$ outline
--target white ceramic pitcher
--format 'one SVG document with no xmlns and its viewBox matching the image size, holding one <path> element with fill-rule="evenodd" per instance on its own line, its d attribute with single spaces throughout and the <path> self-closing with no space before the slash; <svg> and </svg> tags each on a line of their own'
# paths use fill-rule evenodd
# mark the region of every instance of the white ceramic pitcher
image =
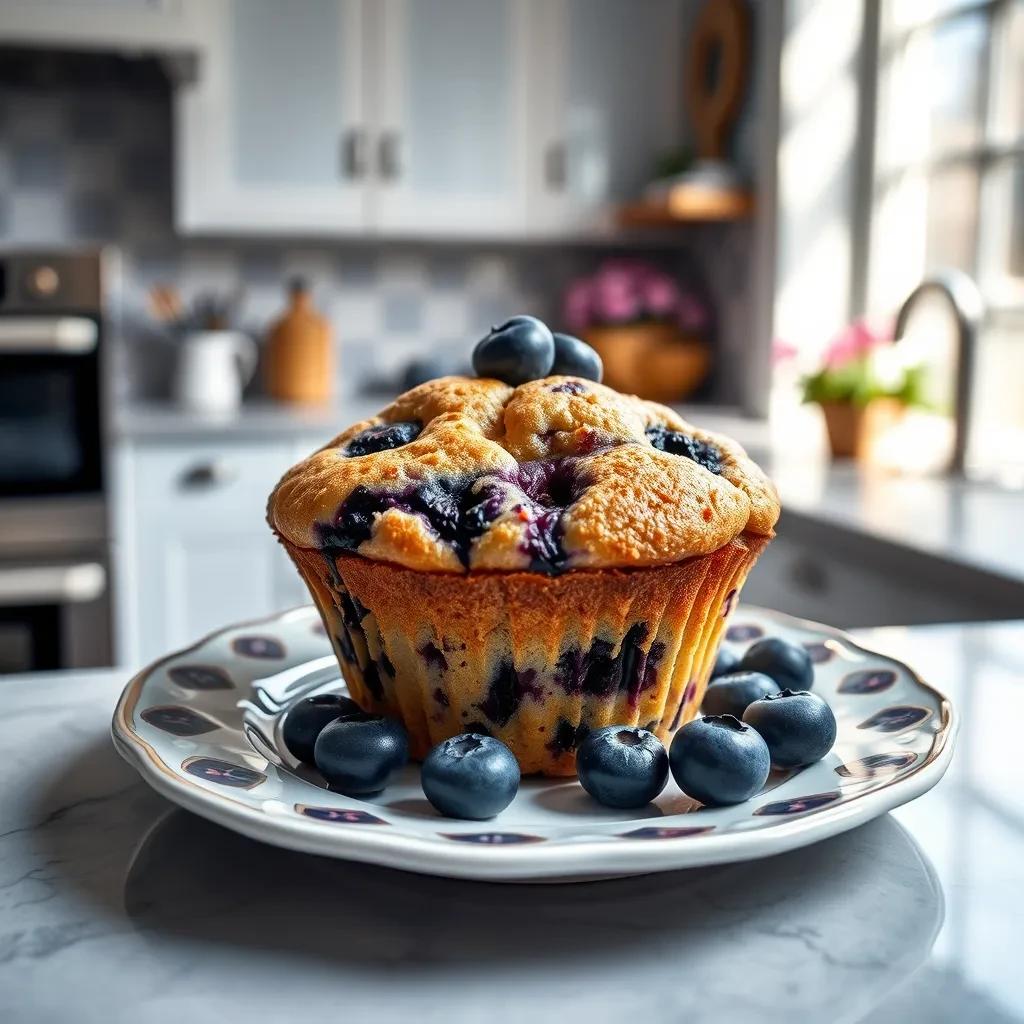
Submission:
<svg viewBox="0 0 1024 1024">
<path fill-rule="evenodd" d="M 258 356 L 257 346 L 249 336 L 239 331 L 229 330 L 209 330 L 190 333 L 183 338 L 180 346 L 173 387 L 173 394 L 178 404 L 191 411 L 202 413 L 227 413 L 237 410 L 241 402 L 242 392 L 255 373 Z"/>
</svg>

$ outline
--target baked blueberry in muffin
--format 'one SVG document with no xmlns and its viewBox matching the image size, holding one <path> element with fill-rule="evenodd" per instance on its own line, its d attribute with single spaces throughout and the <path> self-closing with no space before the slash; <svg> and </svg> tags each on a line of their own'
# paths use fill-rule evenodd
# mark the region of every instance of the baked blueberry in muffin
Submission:
<svg viewBox="0 0 1024 1024">
<path fill-rule="evenodd" d="M 407 727 L 413 756 L 421 757 L 439 741 L 470 729 L 497 737 L 514 751 L 525 773 L 571 774 L 576 744 L 587 732 L 611 724 L 649 725 L 663 742 L 697 711 L 733 598 L 772 533 L 780 509 L 773 486 L 734 441 L 693 427 L 667 407 L 618 393 L 591 379 L 561 374 L 510 384 L 494 378 L 444 377 L 408 390 L 374 418 L 352 426 L 286 474 L 270 498 L 269 521 L 312 590 L 354 699 L 369 710 L 401 717 Z M 519 341 L 531 370 L 544 361 L 543 335 L 534 320 Z M 492 346 L 487 356 L 503 375 L 519 380 L 524 368 Z"/>
</svg>

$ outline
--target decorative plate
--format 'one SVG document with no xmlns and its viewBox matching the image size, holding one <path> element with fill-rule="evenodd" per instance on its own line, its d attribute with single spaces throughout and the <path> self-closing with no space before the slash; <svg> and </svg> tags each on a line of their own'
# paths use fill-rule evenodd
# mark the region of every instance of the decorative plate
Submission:
<svg viewBox="0 0 1024 1024">
<path fill-rule="evenodd" d="M 318 691 L 341 691 L 344 687 L 315 609 L 308 607 L 225 629 L 148 667 L 128 684 L 115 711 L 112 728 L 117 749 L 158 792 L 187 809 L 255 839 L 316 854 L 365 861 L 423 873 L 497 881 L 594 879 L 743 860 L 775 854 L 848 830 L 924 793 L 940 779 L 950 760 L 958 722 L 950 702 L 901 662 L 865 649 L 838 631 L 764 610 L 740 608 L 724 642 L 738 651 L 763 635 L 778 635 L 806 646 L 816 665 L 815 691 L 830 702 L 839 724 L 836 747 L 822 762 L 796 772 L 773 773 L 762 793 L 742 805 L 707 810 L 686 796 L 671 782 L 656 802 L 641 810 L 619 811 L 597 806 L 574 780 L 526 779 L 512 805 L 486 824 L 447 819 L 435 812 L 421 793 L 417 765 L 410 765 L 385 792 L 371 799 L 353 799 L 329 791 L 316 773 L 296 763 L 279 739 L 284 715 L 293 702 Z"/>
</svg>

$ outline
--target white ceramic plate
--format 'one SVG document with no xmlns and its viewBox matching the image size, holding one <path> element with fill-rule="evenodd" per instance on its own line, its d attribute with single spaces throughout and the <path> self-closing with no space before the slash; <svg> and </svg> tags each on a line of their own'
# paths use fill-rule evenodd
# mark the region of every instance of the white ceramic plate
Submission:
<svg viewBox="0 0 1024 1024">
<path fill-rule="evenodd" d="M 707 810 L 684 795 L 672 781 L 655 803 L 637 811 L 610 810 L 594 803 L 574 780 L 526 780 L 513 804 L 489 823 L 467 822 L 441 818 L 422 796 L 417 765 L 410 765 L 382 795 L 361 801 L 328 791 L 316 773 L 295 763 L 279 739 L 284 713 L 295 700 L 319 692 L 345 689 L 314 608 L 291 610 L 268 620 L 230 627 L 154 664 L 128 683 L 115 712 L 112 729 L 117 748 L 156 790 L 187 809 L 251 837 L 288 848 L 437 875 L 501 881 L 593 879 L 744 860 L 776 854 L 848 830 L 922 794 L 940 779 L 951 758 L 957 722 L 951 703 L 899 661 L 864 649 L 838 631 L 759 609 L 740 608 L 728 630 L 726 643 L 739 651 L 762 635 L 778 635 L 807 647 L 816 663 L 815 690 L 832 705 L 839 726 L 836 747 L 822 762 L 795 773 L 773 774 L 763 792 L 743 805 Z"/>
</svg>

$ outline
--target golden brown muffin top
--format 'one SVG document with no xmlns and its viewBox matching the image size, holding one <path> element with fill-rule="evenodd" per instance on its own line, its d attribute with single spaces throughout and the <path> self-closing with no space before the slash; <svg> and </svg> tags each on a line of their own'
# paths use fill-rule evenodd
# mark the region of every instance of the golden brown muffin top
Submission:
<svg viewBox="0 0 1024 1024">
<path fill-rule="evenodd" d="M 376 417 L 353 425 L 287 473 L 269 498 L 268 519 L 277 533 L 299 547 L 355 552 L 367 558 L 432 571 L 523 570 L 558 572 L 579 568 L 625 568 L 670 563 L 716 550 L 744 531 L 770 536 L 780 513 L 775 487 L 734 440 L 693 427 L 668 408 L 577 377 L 553 376 L 512 387 L 493 379 L 447 377 L 427 382 L 401 395 Z"/>
</svg>

